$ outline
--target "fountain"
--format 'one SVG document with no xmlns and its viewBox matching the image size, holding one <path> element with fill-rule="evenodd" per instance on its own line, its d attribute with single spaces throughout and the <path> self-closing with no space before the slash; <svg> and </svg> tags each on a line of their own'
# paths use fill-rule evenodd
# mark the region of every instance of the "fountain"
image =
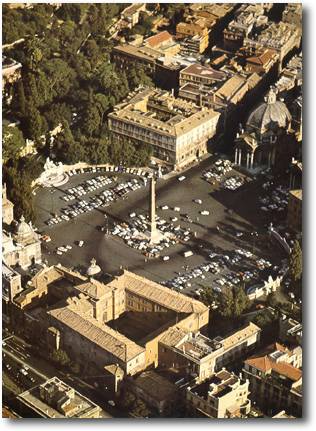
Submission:
<svg viewBox="0 0 316 431">
<path fill-rule="evenodd" d="M 45 187 L 54 187 L 60 186 L 66 183 L 69 179 L 68 175 L 64 172 L 62 163 L 60 162 L 56 164 L 47 157 L 44 167 L 44 172 L 39 176 L 38 183 Z"/>
</svg>

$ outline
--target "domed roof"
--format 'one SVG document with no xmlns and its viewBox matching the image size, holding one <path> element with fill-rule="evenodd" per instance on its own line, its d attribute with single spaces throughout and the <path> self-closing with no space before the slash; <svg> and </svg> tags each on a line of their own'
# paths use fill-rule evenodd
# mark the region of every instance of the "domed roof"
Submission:
<svg viewBox="0 0 316 431">
<path fill-rule="evenodd" d="M 101 268 L 96 264 L 96 260 L 94 257 L 91 261 L 91 264 L 87 270 L 87 274 L 88 276 L 92 276 L 97 274 L 101 272 Z"/>
<path fill-rule="evenodd" d="M 246 126 L 248 130 L 253 130 L 261 134 L 273 129 L 276 127 L 281 128 L 287 128 L 291 120 L 291 115 L 285 103 L 279 100 L 276 100 L 276 94 L 274 90 L 270 88 L 268 95 L 265 99 L 265 102 L 259 105 L 250 115 L 247 121 Z"/>
<path fill-rule="evenodd" d="M 16 235 L 17 233 L 18 238 L 24 238 L 32 235 L 33 233 L 33 231 L 31 227 L 28 223 L 25 222 L 25 219 L 23 215 L 22 215 L 20 219 L 20 221 L 17 226 Z"/>
</svg>

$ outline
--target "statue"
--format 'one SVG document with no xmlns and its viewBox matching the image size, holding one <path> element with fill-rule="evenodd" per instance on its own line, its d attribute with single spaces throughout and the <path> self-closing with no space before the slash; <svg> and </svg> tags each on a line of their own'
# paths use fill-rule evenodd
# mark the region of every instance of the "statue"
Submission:
<svg viewBox="0 0 316 431">
<path fill-rule="evenodd" d="M 55 168 L 55 165 L 53 161 L 49 159 L 51 158 L 47 157 L 46 161 L 44 165 L 44 170 L 47 171 L 52 169 Z"/>
</svg>

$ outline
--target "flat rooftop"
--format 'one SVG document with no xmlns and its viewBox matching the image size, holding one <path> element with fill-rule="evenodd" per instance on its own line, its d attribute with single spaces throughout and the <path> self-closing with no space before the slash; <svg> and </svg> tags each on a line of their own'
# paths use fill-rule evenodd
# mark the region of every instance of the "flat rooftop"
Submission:
<svg viewBox="0 0 316 431">
<path fill-rule="evenodd" d="M 191 388 L 191 392 L 202 398 L 207 399 L 209 392 L 212 397 L 216 398 L 220 398 L 224 396 L 228 393 L 232 391 L 232 386 L 236 384 L 239 380 L 238 377 L 224 369 L 214 375 L 209 379 L 205 381 L 198 385 Z"/>
<path fill-rule="evenodd" d="M 220 341 L 212 340 L 206 337 L 201 334 L 195 334 L 197 335 L 192 335 L 186 340 L 184 340 L 181 344 L 177 345 L 177 349 L 181 351 L 185 354 L 199 360 L 205 357 L 213 352 L 218 349 L 222 348 L 222 344 Z"/>
<path fill-rule="evenodd" d="M 90 400 L 79 393 L 56 377 L 53 378 L 45 382 L 43 385 L 37 386 L 29 390 L 24 392 L 18 396 L 19 400 L 32 409 L 41 416 L 47 418 L 72 418 L 89 417 L 89 416 L 97 413 L 101 410 L 100 407 L 95 404 Z M 40 389 L 45 386 L 49 386 L 56 391 L 74 391 L 74 394 L 68 405 L 64 407 L 64 414 L 59 411 L 51 405 L 45 402 L 40 395 Z"/>
</svg>

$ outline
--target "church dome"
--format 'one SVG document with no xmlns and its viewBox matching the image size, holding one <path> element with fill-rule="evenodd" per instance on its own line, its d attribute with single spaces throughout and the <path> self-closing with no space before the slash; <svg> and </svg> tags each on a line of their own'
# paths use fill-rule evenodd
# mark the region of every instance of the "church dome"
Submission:
<svg viewBox="0 0 316 431">
<path fill-rule="evenodd" d="M 93 258 L 91 261 L 91 264 L 87 270 L 87 275 L 89 276 L 93 276 L 101 272 L 101 268 L 96 264 L 96 259 Z"/>
<path fill-rule="evenodd" d="M 25 222 L 25 219 L 23 215 L 22 215 L 20 219 L 20 222 L 18 223 L 16 233 L 18 238 L 24 239 L 25 238 L 33 235 L 33 231 L 31 227 L 28 223 Z"/>
<path fill-rule="evenodd" d="M 271 89 L 268 94 L 269 95 L 265 98 L 265 102 L 259 105 L 250 115 L 247 121 L 246 125 L 247 131 L 255 131 L 256 133 L 263 134 L 267 132 L 272 131 L 278 128 L 282 128 L 286 129 L 291 121 L 291 115 L 285 103 L 281 101 L 276 99 L 276 95 L 275 90 Z"/>
</svg>

